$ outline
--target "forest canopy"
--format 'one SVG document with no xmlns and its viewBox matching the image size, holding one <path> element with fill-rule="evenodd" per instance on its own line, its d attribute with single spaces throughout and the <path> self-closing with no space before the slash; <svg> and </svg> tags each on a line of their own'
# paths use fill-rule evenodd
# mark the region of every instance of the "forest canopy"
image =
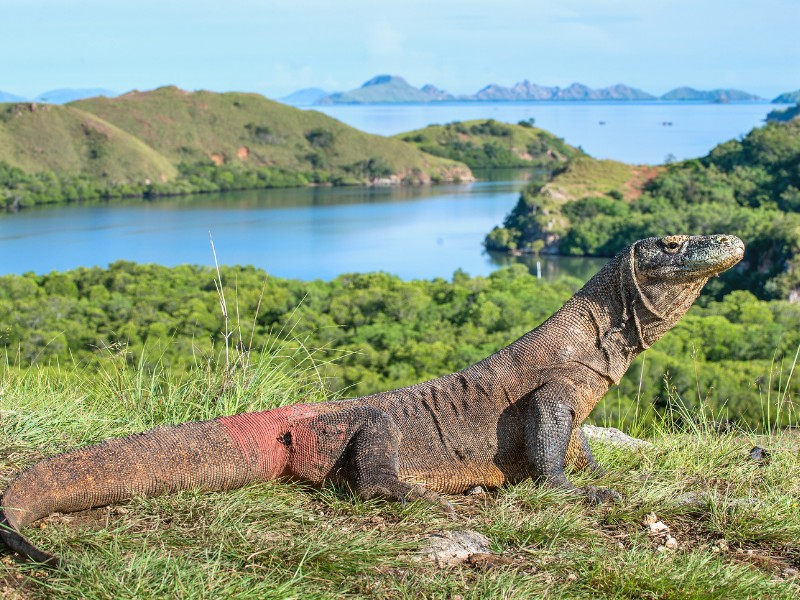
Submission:
<svg viewBox="0 0 800 600">
<path fill-rule="evenodd" d="M 330 391 L 348 396 L 361 395 L 419 382 L 464 368 L 517 339 L 557 310 L 581 284 L 577 279 L 564 279 L 551 284 L 533 277 L 522 264 L 502 269 L 486 277 L 471 277 L 458 271 L 451 280 L 405 281 L 384 273 L 342 275 L 330 282 L 277 279 L 254 267 L 233 267 L 221 269 L 231 319 L 227 326 L 222 316 L 212 269 L 194 266 L 167 267 L 118 262 L 106 269 L 94 268 L 46 274 L 0 277 L 0 343 L 5 349 L 7 362 L 16 368 L 56 368 L 76 372 L 99 369 L 111 358 L 144 370 L 165 369 L 180 375 L 219 357 L 228 331 L 230 344 L 246 352 L 272 346 L 276 342 L 300 345 L 314 357 Z M 641 395 L 641 413 L 651 409 L 662 411 L 677 393 L 689 406 L 701 406 L 753 425 L 762 423 L 767 404 L 799 386 L 786 384 L 800 343 L 800 306 L 784 301 L 763 301 L 746 291 L 735 291 L 717 302 L 705 296 L 663 340 L 639 358 L 592 416 L 597 421 L 631 418 Z M 781 401 L 786 412 L 793 407 Z"/>
</svg>

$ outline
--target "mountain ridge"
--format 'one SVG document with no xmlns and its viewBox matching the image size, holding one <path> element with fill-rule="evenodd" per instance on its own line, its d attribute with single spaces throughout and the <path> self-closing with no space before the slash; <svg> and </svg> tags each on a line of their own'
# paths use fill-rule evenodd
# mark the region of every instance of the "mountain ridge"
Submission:
<svg viewBox="0 0 800 600">
<path fill-rule="evenodd" d="M 566 87 L 540 85 L 525 79 L 509 87 L 494 83 L 486 85 L 473 94 L 454 95 L 429 83 L 417 88 L 411 85 L 402 77 L 397 75 L 382 74 L 371 78 L 359 87 L 349 91 L 333 93 L 313 101 L 313 105 L 405 103 L 458 102 L 572 101 L 696 101 L 720 103 L 750 101 L 764 101 L 761 97 L 741 90 L 729 89 L 696 90 L 687 86 L 676 88 L 659 97 L 640 89 L 621 83 L 599 88 L 592 88 L 584 84 L 576 82 Z"/>
</svg>

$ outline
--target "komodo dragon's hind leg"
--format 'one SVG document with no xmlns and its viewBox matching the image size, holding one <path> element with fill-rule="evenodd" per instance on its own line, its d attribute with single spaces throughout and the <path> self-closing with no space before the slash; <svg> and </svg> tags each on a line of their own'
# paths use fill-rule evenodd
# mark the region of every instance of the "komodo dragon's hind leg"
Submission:
<svg viewBox="0 0 800 600">
<path fill-rule="evenodd" d="M 591 454 L 582 433 L 577 440 L 572 441 L 575 432 L 573 412 L 565 401 L 571 395 L 581 393 L 574 386 L 567 382 L 556 381 L 548 384 L 535 391 L 530 399 L 527 418 L 525 424 L 525 438 L 526 450 L 532 473 L 536 479 L 547 485 L 584 494 L 590 502 L 598 504 L 618 499 L 619 495 L 613 490 L 591 486 L 578 488 L 567 479 L 564 470 L 571 443 L 578 446 L 573 451 L 579 450 L 583 460 L 590 464 L 580 445 L 581 441 L 590 458 Z M 592 463 L 597 464 L 592 457 Z"/>
<path fill-rule="evenodd" d="M 435 492 L 421 485 L 410 484 L 399 479 L 399 452 L 402 435 L 390 415 L 380 409 L 369 407 L 353 409 L 359 413 L 360 426 L 352 437 L 342 472 L 344 478 L 354 492 L 364 499 L 375 498 L 382 498 L 404 502 L 408 501 L 423 500 L 436 505 L 449 513 L 455 512 L 452 504 Z"/>
</svg>

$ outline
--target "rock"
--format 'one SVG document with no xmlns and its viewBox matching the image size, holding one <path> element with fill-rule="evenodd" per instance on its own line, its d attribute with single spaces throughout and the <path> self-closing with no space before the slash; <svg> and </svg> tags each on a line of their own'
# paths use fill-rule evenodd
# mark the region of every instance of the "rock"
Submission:
<svg viewBox="0 0 800 600">
<path fill-rule="evenodd" d="M 645 517 L 642 522 L 643 525 L 648 526 L 651 524 L 655 523 L 659 520 L 657 516 L 653 511 L 646 516 Z"/>
<path fill-rule="evenodd" d="M 661 521 L 656 521 L 658 522 L 648 524 L 648 530 L 651 535 L 660 535 L 664 533 L 669 532 L 669 527 Z"/>
<path fill-rule="evenodd" d="M 642 524 L 647 527 L 650 534 L 655 535 L 659 535 L 665 532 L 669 532 L 669 527 L 659 520 L 655 513 L 651 512 L 643 519 Z"/>
<path fill-rule="evenodd" d="M 708 493 L 702 492 L 696 492 L 692 491 L 680 495 L 674 500 L 678 505 L 696 507 L 702 507 L 706 505 L 709 499 Z"/>
<path fill-rule="evenodd" d="M 471 488 L 470 488 L 463 493 L 466 495 L 481 495 L 486 494 L 486 491 L 482 486 L 478 485 Z"/>
<path fill-rule="evenodd" d="M 652 447 L 653 443 L 632 437 L 615 428 L 610 428 L 600 427 L 586 424 L 581 427 L 584 434 L 587 439 L 597 440 L 611 445 L 632 448 L 647 448 Z"/>
<path fill-rule="evenodd" d="M 455 531 L 443 531 L 435 533 L 424 540 L 424 544 L 419 553 L 422 558 L 426 558 L 441 566 L 449 566 L 464 563 L 471 555 L 484 554 L 490 554 L 490 541 L 486 536 L 471 530 L 457 530 Z"/>
<path fill-rule="evenodd" d="M 673 537 L 672 536 L 668 536 L 664 544 L 665 548 L 671 550 L 677 549 L 678 545 L 678 544 L 677 540 Z"/>
<path fill-rule="evenodd" d="M 754 446 L 750 451 L 749 458 L 759 464 L 768 464 L 770 457 L 770 453 L 766 449 L 756 446 Z"/>
</svg>

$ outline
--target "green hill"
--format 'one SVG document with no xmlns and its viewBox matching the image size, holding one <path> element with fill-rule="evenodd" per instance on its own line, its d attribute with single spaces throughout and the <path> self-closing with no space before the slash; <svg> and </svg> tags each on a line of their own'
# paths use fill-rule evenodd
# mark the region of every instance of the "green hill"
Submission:
<svg viewBox="0 0 800 600">
<path fill-rule="evenodd" d="M 451 123 L 444 125 L 432 125 L 425 128 L 401 134 L 396 137 L 432 155 L 460 161 L 473 168 L 549 166 L 564 162 L 583 154 L 581 150 L 574 148 L 559 138 L 541 129 L 535 127 L 528 121 L 523 121 L 516 125 L 501 123 L 491 119 Z"/>
<path fill-rule="evenodd" d="M 775 109 L 769 112 L 766 121 L 786 122 L 800 117 L 800 98 L 795 106 L 794 106 L 783 109 Z"/>
<path fill-rule="evenodd" d="M 569 255 L 612 256 L 632 240 L 681 232 L 697 234 L 732 233 L 742 238 L 747 246 L 747 255 L 740 265 L 709 284 L 706 289 L 716 295 L 736 289 L 747 289 L 763 298 L 800 299 L 800 170 L 800 119 L 782 123 L 774 122 L 753 130 L 741 140 L 732 140 L 719 145 L 704 158 L 684 161 L 659 168 L 639 167 L 584 157 L 571 163 L 548 182 L 533 184 L 524 192 L 502 227 L 495 228 L 486 238 L 487 249 L 518 253 L 541 251 Z"/>
<path fill-rule="evenodd" d="M 327 170 L 347 175 L 356 182 L 377 176 L 426 181 L 432 178 L 449 179 L 470 174 L 462 165 L 432 158 L 401 142 L 364 133 L 316 111 L 302 111 L 254 94 L 237 93 L 187 92 L 174 87 L 164 87 L 151 92 L 132 92 L 114 99 L 96 98 L 78 101 L 70 105 L 96 115 L 137 137 L 175 162 L 198 162 L 211 160 L 218 165 L 236 163 L 253 166 L 268 166 L 297 171 Z M 373 173 L 364 165 L 370 161 L 377 164 Z"/>
<path fill-rule="evenodd" d="M 111 182 L 166 181 L 175 177 L 178 171 L 172 162 L 134 136 L 95 116 L 73 107 L 27 103 L 0 105 L 0 161 L 29 173 L 47 172 L 61 176 L 88 175 Z"/>
<path fill-rule="evenodd" d="M 354 180 L 373 174 L 360 172 L 360 164 L 370 161 L 382 163 L 383 168 L 375 175 L 426 180 L 431 177 L 452 178 L 456 173 L 467 174 L 462 166 L 429 157 L 406 144 L 379 136 L 366 134 L 321 113 L 296 109 L 255 94 L 198 92 L 191 93 L 168 86 L 151 92 L 132 92 L 114 99 L 96 98 L 75 102 L 70 105 L 96 115 L 137 137 L 175 162 L 213 161 L 218 165 L 236 163 L 243 165 L 276 167 L 296 171 L 328 170 L 350 174 Z"/>
<path fill-rule="evenodd" d="M 54 107 L 33 103 L 0 105 L 0 206 L 14 207 L 87 198 L 106 198 L 307 185 L 313 183 L 354 184 L 422 183 L 473 178 L 466 165 L 428 154 L 399 140 L 363 133 L 319 112 L 299 110 L 254 94 L 198 92 L 190 93 L 171 86 L 148 92 L 132 92 L 116 98 L 97 97 Z"/>
</svg>

